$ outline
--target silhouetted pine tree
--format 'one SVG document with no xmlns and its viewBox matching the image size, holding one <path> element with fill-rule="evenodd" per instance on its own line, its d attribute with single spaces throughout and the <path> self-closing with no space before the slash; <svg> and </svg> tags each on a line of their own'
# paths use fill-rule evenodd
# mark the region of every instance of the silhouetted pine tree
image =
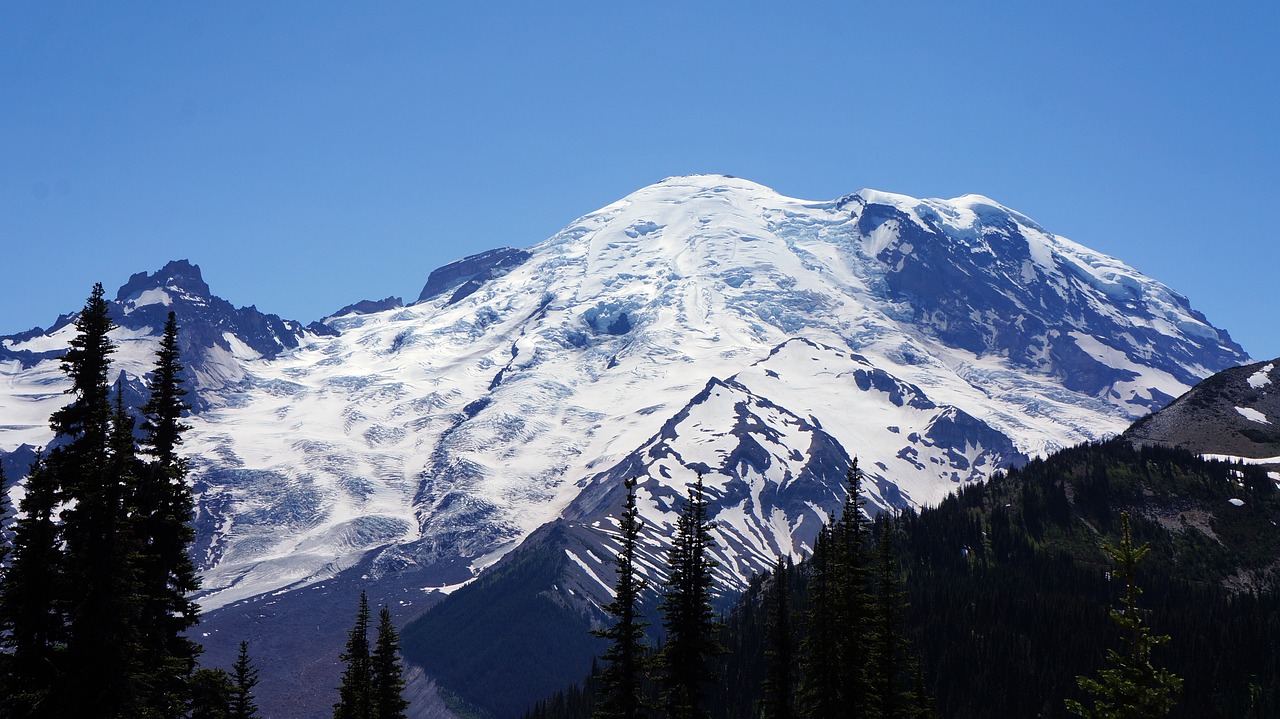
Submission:
<svg viewBox="0 0 1280 719">
<path fill-rule="evenodd" d="M 368 719 L 372 709 L 373 679 L 368 640 L 370 614 L 366 592 L 362 592 L 356 622 L 350 631 L 341 659 L 346 665 L 339 690 L 339 701 L 334 706 L 334 719 Z"/>
<path fill-rule="evenodd" d="M 180 418 L 190 407 L 185 403 L 175 315 L 171 312 L 167 318 L 151 379 L 150 398 L 141 410 L 144 416 L 142 451 L 150 460 L 138 472 L 128 497 L 133 516 L 132 529 L 139 541 L 137 564 L 141 610 L 143 664 L 152 681 L 144 702 L 161 716 L 173 716 L 187 701 L 185 694 L 201 646 L 183 633 L 198 622 L 198 606 L 190 597 L 199 587 L 199 578 L 188 554 L 195 535 L 191 524 L 195 503 L 186 479 L 188 462 L 176 452 L 188 427 Z"/>
<path fill-rule="evenodd" d="M 389 608 L 384 605 L 380 610 L 374 650 L 371 657 L 372 687 L 372 711 L 370 716 L 374 719 L 405 719 L 409 704 L 403 697 L 405 686 L 400 650 L 399 636 L 393 624 Z"/>
<path fill-rule="evenodd" d="M 800 702 L 806 716 L 812 719 L 835 719 L 843 716 L 841 701 L 842 678 L 839 645 L 839 582 L 831 522 L 821 528 L 815 539 L 813 553 L 805 566 L 809 574 L 808 591 L 808 610 L 805 617 L 805 630 L 802 645 Z"/>
<path fill-rule="evenodd" d="M 248 654 L 248 642 L 242 640 L 240 644 L 237 659 L 232 668 L 230 694 L 228 700 L 227 719 L 256 719 L 259 715 L 252 690 L 259 683 L 259 672 L 253 665 Z"/>
<path fill-rule="evenodd" d="M 5 531 L 10 515 L 10 502 L 8 494 L 8 482 L 2 464 L 0 464 L 0 582 L 2 582 L 5 563 L 11 549 L 11 545 L 8 535 Z M 4 621 L 1 616 L 0 621 Z"/>
<path fill-rule="evenodd" d="M 916 714 L 917 702 L 910 684 L 914 667 L 908 652 L 908 643 L 904 635 L 904 612 L 906 608 L 906 593 L 903 588 L 900 570 L 894 551 L 893 535 L 895 530 L 891 521 L 883 513 L 876 523 L 877 537 L 876 588 L 870 638 L 869 686 L 871 690 L 872 704 L 879 719 L 910 719 Z"/>
<path fill-rule="evenodd" d="M 771 585 L 765 600 L 766 627 L 765 632 L 765 678 L 762 689 L 761 714 L 764 719 L 791 719 L 796 716 L 794 691 L 796 676 L 796 649 L 791 618 L 791 603 L 788 589 L 792 560 L 779 558 L 774 570 Z"/>
<path fill-rule="evenodd" d="M 134 700 L 138 695 L 137 613 L 134 608 L 135 586 L 129 559 L 129 539 L 123 498 L 132 456 L 132 442 L 126 450 L 118 436 L 113 436 L 113 413 L 108 375 L 115 346 L 107 334 L 114 326 L 99 282 L 75 322 L 77 333 L 62 360 L 62 370 L 72 379 L 72 403 L 55 412 L 50 419 L 56 446 L 48 455 L 47 466 L 66 506 L 61 513 L 67 585 L 61 595 L 68 625 L 65 660 L 59 663 L 59 677 L 67 686 L 54 689 L 66 716 L 136 716 Z"/>
<path fill-rule="evenodd" d="M 19 504 L 20 517 L 15 521 L 12 551 L 4 582 L 0 587 L 0 610 L 7 633 L 0 636 L 11 652 L 2 700 L 10 717 L 58 717 L 58 698 L 52 693 L 66 631 L 60 598 L 64 584 L 63 559 L 60 549 L 61 528 L 57 521 L 58 489 L 54 477 L 46 470 L 43 453 L 37 456 L 29 471 L 24 495 Z"/>
<path fill-rule="evenodd" d="M 668 715 L 674 719 L 700 719 L 707 716 L 705 687 L 716 679 L 712 659 L 724 650 L 718 638 L 719 626 L 712 605 L 714 581 L 713 572 L 719 563 L 709 554 L 714 545 L 707 515 L 707 504 L 701 474 L 691 486 L 677 525 L 676 534 L 668 557 L 668 573 L 659 610 L 662 614 L 667 639 L 660 652 L 661 680 Z"/>
<path fill-rule="evenodd" d="M 230 674 L 222 669 L 211 669 L 203 668 L 195 671 L 192 676 L 190 686 L 191 709 L 189 715 L 189 719 L 230 719 L 229 710 L 235 688 Z"/>
<path fill-rule="evenodd" d="M 603 657 L 604 665 L 599 673 L 599 700 L 592 715 L 598 719 L 638 719 L 643 713 L 648 702 L 643 693 L 644 661 L 647 649 L 644 643 L 644 628 L 649 625 L 640 618 L 639 603 L 644 586 L 636 571 L 635 560 L 641 522 L 636 503 L 636 478 L 629 478 L 624 482 L 627 494 L 619 525 L 620 546 L 616 559 L 615 600 L 603 608 L 617 620 L 608 628 L 591 632 L 611 642 Z"/>
<path fill-rule="evenodd" d="M 837 636 L 841 684 L 840 703 L 846 716 L 863 714 L 873 706 L 873 690 L 867 673 L 871 655 L 870 640 L 874 609 L 871 578 L 873 571 L 870 550 L 871 534 L 862 493 L 863 476 L 855 457 L 846 475 L 847 493 L 841 517 L 832 530 L 835 557 L 837 605 L 837 623 L 833 629 Z"/>
</svg>

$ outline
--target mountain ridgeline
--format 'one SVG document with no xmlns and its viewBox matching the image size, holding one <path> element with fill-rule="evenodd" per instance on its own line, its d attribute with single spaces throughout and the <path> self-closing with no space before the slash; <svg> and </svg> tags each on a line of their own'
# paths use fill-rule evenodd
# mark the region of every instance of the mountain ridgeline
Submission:
<svg viewBox="0 0 1280 719">
<path fill-rule="evenodd" d="M 334 687 L 347 609 L 366 591 L 370 602 L 389 605 L 397 624 L 447 646 L 462 646 L 456 630 L 411 623 L 438 603 L 446 614 L 489 586 L 529 579 L 528 600 L 512 616 L 537 614 L 532 601 L 551 601 L 567 658 L 514 681 L 510 701 L 527 703 L 575 680 L 590 667 L 590 648 L 565 638 L 601 619 L 598 607 L 608 603 L 622 482 L 635 477 L 644 531 L 637 544 L 646 581 L 655 583 L 687 482 L 704 475 L 720 585 L 733 595 L 782 557 L 807 557 L 822 524 L 844 502 L 843 478 L 855 455 L 866 475 L 866 500 L 876 510 L 918 508 L 1048 451 L 1110 437 L 1215 371 L 1249 362 L 1246 353 L 1174 291 L 1121 263 L 1047 231 L 1025 216 L 980 196 L 925 201 L 866 189 L 835 201 L 800 201 L 743 179 L 708 175 L 669 178 L 578 219 L 552 237 L 525 248 L 491 250 L 430 272 L 418 300 L 334 301 L 344 309 L 310 325 L 224 302 L 186 260 L 132 276 L 108 304 L 117 350 L 113 367 L 126 399 L 144 397 L 164 314 L 178 317 L 191 411 L 186 441 L 196 514 L 193 559 L 201 574 L 206 656 L 222 667 L 233 663 L 241 637 L 275 634 L 254 648 L 261 661 L 263 710 L 277 717 L 310 716 Z M 53 439 L 46 419 L 66 401 L 59 357 L 74 333 L 72 314 L 51 325 L 0 339 L 0 460 L 11 479 L 24 476 L 36 450 Z M 486 686 L 515 664 L 539 664 L 535 643 L 456 681 L 407 639 L 405 649 L 433 678 L 409 689 L 471 702 L 466 686 Z M 493 621 L 480 612 L 457 626 Z"/>
</svg>

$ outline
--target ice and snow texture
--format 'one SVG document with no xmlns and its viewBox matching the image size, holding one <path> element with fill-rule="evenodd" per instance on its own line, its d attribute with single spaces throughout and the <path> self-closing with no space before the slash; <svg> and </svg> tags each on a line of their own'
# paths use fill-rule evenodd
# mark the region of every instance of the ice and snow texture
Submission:
<svg viewBox="0 0 1280 719">
<path fill-rule="evenodd" d="M 748 181 L 718 175 L 667 179 L 577 220 L 530 251 L 528 259 L 456 301 L 451 291 L 412 306 L 327 319 L 337 337 L 306 335 L 298 348 L 268 360 L 232 336 L 213 349 L 200 381 L 208 408 L 192 420 L 187 445 L 199 491 L 206 609 L 279 588 L 315 583 L 375 552 L 374 572 L 411 564 L 439 568 L 442 586 L 461 581 L 445 567 L 483 567 L 566 508 L 588 479 L 646 444 L 714 378 L 735 378 L 744 391 L 768 400 L 780 459 L 807 452 L 810 436 L 788 417 L 801 417 L 863 460 L 875 501 L 935 502 L 959 482 L 981 478 L 995 467 L 990 443 L 964 439 L 974 427 L 1028 455 L 1116 433 L 1163 398 L 1180 395 L 1195 380 L 1246 357 L 1222 346 L 1219 333 L 1172 291 L 1119 262 L 1049 233 L 1023 216 L 980 196 L 925 201 L 867 190 L 831 203 L 788 198 Z M 0 353 L 0 450 L 48 441 L 47 417 L 64 399 L 56 361 L 25 369 Z M 796 524 L 754 496 L 719 516 L 744 552 L 763 558 Z M 982 308 L 964 312 L 910 293 L 902 282 L 937 270 L 936 257 L 962 258 L 973 285 L 947 289 L 971 295 Z M 710 462 L 728 443 L 736 406 L 708 403 L 690 438 Z M 152 337 L 120 336 L 119 366 L 137 377 L 149 370 Z M 66 346 L 70 330 L 3 347 L 37 352 Z M 692 477 L 686 463 L 667 462 L 663 481 L 675 487 Z M 786 479 L 766 473 L 742 478 L 755 494 Z M 669 521 L 671 509 L 649 502 L 647 522 Z M 173 301 L 166 291 L 131 297 L 129 304 Z"/>
</svg>

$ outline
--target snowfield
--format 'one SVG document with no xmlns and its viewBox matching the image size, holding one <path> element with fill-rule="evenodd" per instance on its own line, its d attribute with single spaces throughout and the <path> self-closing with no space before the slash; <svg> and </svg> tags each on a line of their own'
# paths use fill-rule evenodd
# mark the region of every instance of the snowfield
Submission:
<svg viewBox="0 0 1280 719">
<path fill-rule="evenodd" d="M 199 544 L 206 611 L 261 594 L 312 585 L 365 561 L 374 582 L 383 574 L 416 570 L 424 587 L 455 588 L 545 524 L 563 516 L 601 522 L 617 509 L 616 487 L 626 471 L 643 475 L 640 506 L 655 538 L 675 520 L 675 499 L 699 470 L 707 476 L 726 574 L 738 584 L 782 554 L 802 555 L 824 515 L 842 500 L 843 467 L 858 456 L 873 506 L 934 504 L 962 483 L 982 480 L 997 468 L 1077 442 L 1107 437 L 1218 369 L 1248 361 L 1246 355 L 1175 292 L 1118 261 L 1048 232 L 1028 218 L 979 195 L 927 201 L 867 189 L 832 202 L 788 198 L 747 180 L 710 175 L 666 179 L 583 217 L 503 265 L 454 267 L 441 292 L 409 306 L 327 318 L 323 328 L 275 330 L 276 345 L 215 323 L 188 359 L 201 405 L 185 441 L 199 500 Z M 69 325 L 48 334 L 0 344 L 0 450 L 48 443 L 47 416 L 65 401 L 57 359 L 32 357 L 64 348 L 75 330 Z M 129 323 L 153 308 L 210 312 L 215 305 L 197 282 L 157 274 L 155 286 L 140 285 L 123 300 L 116 367 L 142 386 L 159 326 Z M 606 558 L 573 555 L 593 584 L 604 585 Z"/>
</svg>

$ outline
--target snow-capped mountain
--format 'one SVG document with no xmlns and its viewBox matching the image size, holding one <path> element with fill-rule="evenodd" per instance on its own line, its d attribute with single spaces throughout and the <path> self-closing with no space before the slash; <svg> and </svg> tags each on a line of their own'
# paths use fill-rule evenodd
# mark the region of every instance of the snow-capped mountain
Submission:
<svg viewBox="0 0 1280 719">
<path fill-rule="evenodd" d="M 486 252 L 432 271 L 417 302 L 359 302 L 309 327 L 217 300 L 194 267 L 182 261 L 131 278 L 116 297 L 117 366 L 142 393 L 165 312 L 176 310 L 197 407 L 185 445 L 199 496 L 198 553 L 207 612 L 241 600 L 317 586 L 349 570 L 376 582 L 446 590 L 472 579 L 540 527 L 561 518 L 600 535 L 600 552 L 578 562 L 588 584 L 609 585 L 608 532 L 624 476 L 641 476 L 641 505 L 654 548 L 675 517 L 677 495 L 699 470 L 711 492 L 725 581 L 736 587 L 780 554 L 802 554 L 822 519 L 841 502 L 844 470 L 858 456 L 874 506 L 934 503 L 960 483 L 981 480 L 994 469 L 1061 446 L 1113 434 L 1215 371 L 1249 361 L 1243 351 L 1175 292 L 1118 261 L 1052 234 L 1026 217 L 981 196 L 923 200 L 869 190 L 824 203 L 790 198 L 748 181 L 722 175 L 668 178 L 577 220 L 539 245 Z M 51 328 L 0 339 L 0 447 L 11 463 L 48 441 L 47 416 L 66 399 L 56 357 L 75 331 L 67 315 Z"/>
</svg>

